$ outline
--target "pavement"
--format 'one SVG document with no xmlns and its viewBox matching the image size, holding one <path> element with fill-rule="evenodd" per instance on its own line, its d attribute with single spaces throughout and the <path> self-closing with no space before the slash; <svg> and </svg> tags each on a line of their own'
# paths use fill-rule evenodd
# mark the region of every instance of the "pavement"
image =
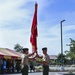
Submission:
<svg viewBox="0 0 75 75">
<path fill-rule="evenodd" d="M 29 73 L 29 75 L 43 75 L 40 73 Z M 0 74 L 3 75 L 23 75 L 21 74 Z M 48 74 L 51 75 L 58 75 L 60 74 L 53 73 Z"/>
<path fill-rule="evenodd" d="M 49 75 L 63 75 L 64 73 L 68 73 L 68 71 L 67 72 L 63 71 L 65 72 L 60 71 L 62 72 L 55 72 L 51 71 L 53 72 L 49 72 Z M 64 69 L 65 70 L 74 70 L 73 73 L 75 74 L 75 64 L 74 66 L 70 66 L 69 68 L 69 66 L 65 66 Z M 50 69 L 53 70 L 61 70 L 61 67 L 59 66 L 53 66 L 55 67 L 51 66 L 53 67 L 50 66 Z M 42 75 L 42 72 L 34 72 L 30 73 L 30 71 L 28 75 Z M 23 75 L 21 73 L 17 73 L 15 74 L 0 74 L 1 75 Z"/>
<path fill-rule="evenodd" d="M 49 75 L 63 75 L 63 72 L 49 72 Z M 34 73 L 30 73 L 27 75 L 42 75 L 42 72 L 35 72 Z M 23 75 L 20 73 L 16 73 L 18 74 L 0 74 L 1 75 Z"/>
</svg>

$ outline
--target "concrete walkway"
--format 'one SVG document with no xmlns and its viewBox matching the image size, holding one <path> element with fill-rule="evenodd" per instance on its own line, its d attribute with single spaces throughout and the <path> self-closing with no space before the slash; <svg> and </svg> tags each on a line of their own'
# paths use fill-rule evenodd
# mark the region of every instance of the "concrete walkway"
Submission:
<svg viewBox="0 0 75 75">
<path fill-rule="evenodd" d="M 42 72 L 36 72 L 38 73 L 34 72 L 36 73 L 29 73 L 29 75 L 42 75 Z M 61 75 L 56 72 L 49 72 L 49 75 Z M 20 73 L 16 74 L 0 74 L 1 75 L 23 75 Z"/>
<path fill-rule="evenodd" d="M 69 73 L 67 72 L 49 72 L 49 75 L 61 75 L 66 74 L 67 75 Z M 27 75 L 42 75 L 42 72 L 36 72 L 34 73 L 30 73 Z M 20 73 L 16 73 L 18 74 L 0 74 L 1 75 L 23 75 Z M 74 73 L 69 75 L 75 75 L 75 72 L 72 72 Z"/>
</svg>

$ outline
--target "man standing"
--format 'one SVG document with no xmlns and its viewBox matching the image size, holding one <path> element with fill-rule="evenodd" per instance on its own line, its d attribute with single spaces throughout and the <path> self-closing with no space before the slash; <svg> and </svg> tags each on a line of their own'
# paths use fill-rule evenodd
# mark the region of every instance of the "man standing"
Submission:
<svg viewBox="0 0 75 75">
<path fill-rule="evenodd" d="M 42 51 L 44 55 L 43 58 L 42 62 L 43 64 L 43 75 L 49 75 L 49 68 L 50 58 L 48 54 L 47 53 L 47 48 L 45 47 L 41 49 L 43 50 Z"/>
<path fill-rule="evenodd" d="M 29 54 L 28 50 L 30 49 L 27 48 L 23 48 L 22 60 L 21 63 L 22 75 L 28 75 L 28 61 L 30 56 L 34 55 L 35 52 L 34 52 L 30 54 Z"/>
</svg>

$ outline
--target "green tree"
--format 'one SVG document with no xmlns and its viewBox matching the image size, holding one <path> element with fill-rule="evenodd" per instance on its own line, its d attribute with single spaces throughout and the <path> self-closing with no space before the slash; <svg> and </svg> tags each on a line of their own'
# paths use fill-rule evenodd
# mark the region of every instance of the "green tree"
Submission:
<svg viewBox="0 0 75 75">
<path fill-rule="evenodd" d="M 60 52 L 60 55 L 59 53 L 57 57 L 58 65 L 59 63 L 60 65 L 63 58 L 63 63 L 66 64 L 66 59 L 64 53 L 63 56 Z"/>
<path fill-rule="evenodd" d="M 21 46 L 19 45 L 21 44 L 17 44 L 14 46 L 14 50 L 17 52 L 22 52 L 23 47 Z"/>
<path fill-rule="evenodd" d="M 71 37 L 70 39 L 70 44 L 67 44 L 68 47 L 69 45 L 69 51 L 67 50 L 65 51 L 66 55 L 66 57 L 72 59 L 70 60 L 75 60 L 75 39 L 74 41 Z"/>
</svg>

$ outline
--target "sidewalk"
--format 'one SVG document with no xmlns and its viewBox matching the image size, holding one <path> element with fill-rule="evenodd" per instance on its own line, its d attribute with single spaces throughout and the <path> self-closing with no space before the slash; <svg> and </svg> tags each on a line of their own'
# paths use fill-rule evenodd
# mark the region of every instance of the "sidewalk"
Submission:
<svg viewBox="0 0 75 75">
<path fill-rule="evenodd" d="M 49 75 L 62 75 L 63 72 L 49 72 Z M 42 75 L 42 72 L 35 72 L 33 73 L 29 73 L 29 75 Z M 0 74 L 1 75 L 23 75 L 20 73 L 16 73 L 18 74 Z M 65 73 L 65 72 L 64 71 L 64 73 Z"/>
<path fill-rule="evenodd" d="M 63 74 L 67 75 L 68 72 L 49 72 L 49 75 L 63 75 Z M 29 73 L 28 75 L 42 75 L 42 72 L 31 72 L 33 73 Z M 15 73 L 13 74 L 0 74 L 1 75 L 22 75 L 22 73 Z M 69 75 L 75 75 L 75 72 L 72 72 L 74 73 Z"/>
</svg>

